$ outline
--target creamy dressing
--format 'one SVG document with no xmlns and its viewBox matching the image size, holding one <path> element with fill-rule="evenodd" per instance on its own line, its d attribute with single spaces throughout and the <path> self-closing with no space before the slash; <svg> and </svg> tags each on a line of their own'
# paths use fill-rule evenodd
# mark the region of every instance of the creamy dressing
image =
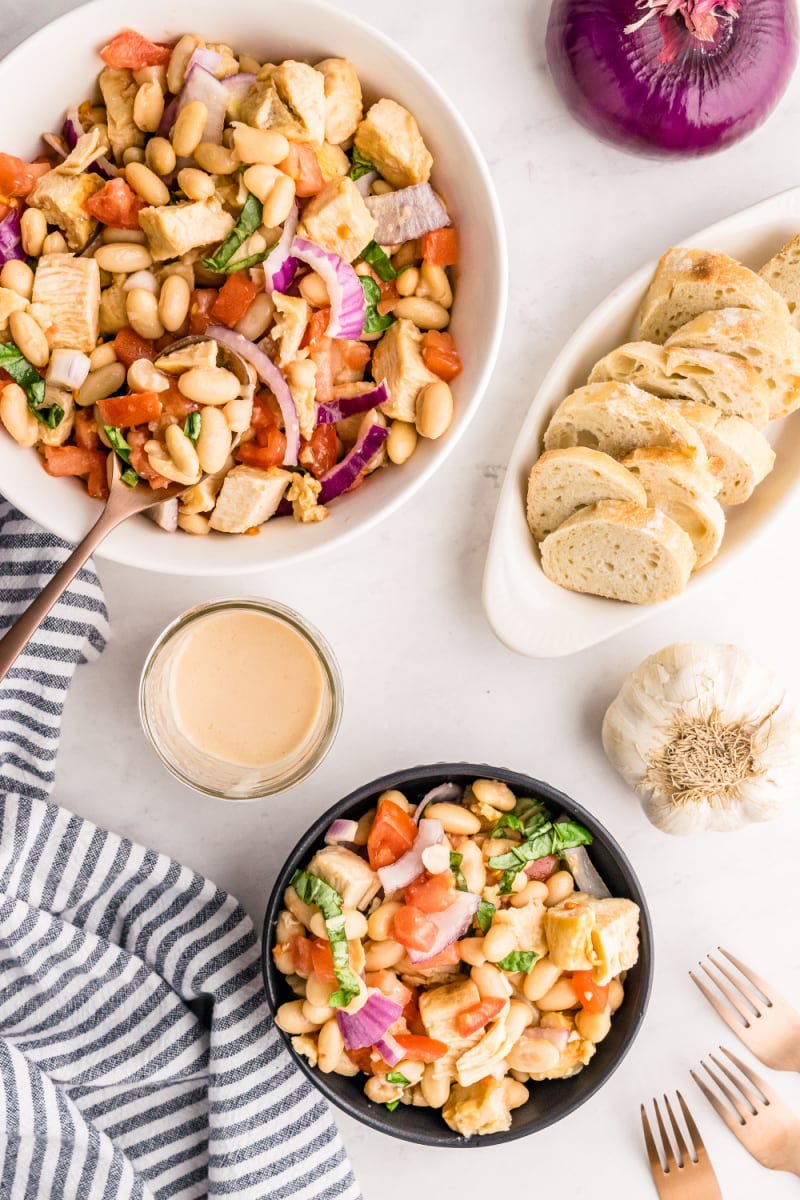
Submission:
<svg viewBox="0 0 800 1200">
<path fill-rule="evenodd" d="M 266 614 L 242 609 L 213 612 L 187 626 L 170 671 L 170 702 L 178 730 L 196 749 L 224 762 L 240 767 L 263 767 L 276 765 L 301 751 L 318 728 L 326 692 L 326 678 L 318 654 L 305 638 L 289 625 Z"/>
</svg>

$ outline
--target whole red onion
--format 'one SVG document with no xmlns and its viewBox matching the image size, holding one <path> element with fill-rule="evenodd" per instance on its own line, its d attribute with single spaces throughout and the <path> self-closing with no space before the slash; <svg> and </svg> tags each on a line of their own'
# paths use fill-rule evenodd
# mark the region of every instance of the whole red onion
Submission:
<svg viewBox="0 0 800 1200">
<path fill-rule="evenodd" d="M 771 112 L 788 84 L 797 58 L 798 20 L 794 0 L 633 0 L 553 0 L 547 31 L 547 54 L 553 78 L 573 116 L 595 134 L 630 151 L 656 156 L 693 156 L 725 149 L 758 127 Z"/>
</svg>

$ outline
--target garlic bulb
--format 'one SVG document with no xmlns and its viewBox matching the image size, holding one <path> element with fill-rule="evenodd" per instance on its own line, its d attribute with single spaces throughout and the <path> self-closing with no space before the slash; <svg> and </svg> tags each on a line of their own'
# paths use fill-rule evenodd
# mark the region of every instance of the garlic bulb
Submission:
<svg viewBox="0 0 800 1200">
<path fill-rule="evenodd" d="M 602 732 L 603 744 L 610 762 L 636 791 L 649 821 L 669 834 L 689 834 L 706 830 L 729 831 L 778 816 L 791 803 L 800 782 L 800 713 L 774 674 L 732 645 L 677 643 L 647 658 L 627 679 L 605 715 Z"/>
</svg>

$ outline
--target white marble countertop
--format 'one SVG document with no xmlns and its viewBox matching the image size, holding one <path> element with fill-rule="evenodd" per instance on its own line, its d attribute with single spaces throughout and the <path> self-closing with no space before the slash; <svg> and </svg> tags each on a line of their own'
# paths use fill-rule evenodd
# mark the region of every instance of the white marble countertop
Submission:
<svg viewBox="0 0 800 1200">
<path fill-rule="evenodd" d="M 514 656 L 495 640 L 480 611 L 480 581 L 497 491 L 522 416 L 549 362 L 577 322 L 628 272 L 679 238 L 800 180 L 796 148 L 800 105 L 800 74 L 767 126 L 744 144 L 710 160 L 662 163 L 626 156 L 595 141 L 568 118 L 550 84 L 543 47 L 547 0 L 339 0 L 401 42 L 435 75 L 469 122 L 491 164 L 509 232 L 512 276 L 509 321 L 498 368 L 476 421 L 438 477 L 387 524 L 320 562 L 242 580 L 165 580 L 101 562 L 115 637 L 99 662 L 79 672 L 68 704 L 54 800 L 74 811 L 184 860 L 239 896 L 258 923 L 279 863 L 313 817 L 350 789 L 386 771 L 418 763 L 465 758 L 513 767 L 554 783 L 594 810 L 626 847 L 649 897 L 656 934 L 656 976 L 650 1012 L 633 1051 L 609 1085 L 571 1118 L 542 1135 L 477 1155 L 403 1147 L 340 1116 L 339 1121 L 367 1200 L 455 1194 L 471 1200 L 493 1193 L 567 1189 L 573 1200 L 654 1197 L 640 1136 L 638 1106 L 643 1098 L 680 1086 L 692 1104 L 715 1163 L 726 1200 L 795 1196 L 796 1180 L 761 1170 L 739 1147 L 688 1079 L 687 1069 L 728 1035 L 687 979 L 687 969 L 720 942 L 755 965 L 790 995 L 800 998 L 800 943 L 796 927 L 800 817 L 726 836 L 671 841 L 650 826 L 601 753 L 600 718 L 627 671 L 646 655 L 676 639 L 733 641 L 777 669 L 800 692 L 798 502 L 719 579 L 619 638 L 570 658 L 538 662 Z M 136 710 L 137 681 L 146 650 L 163 625 L 181 610 L 205 599 L 237 594 L 261 594 L 297 607 L 327 635 L 340 661 L 346 694 L 344 721 L 335 748 L 315 776 L 283 797 L 234 808 L 196 795 L 168 778 L 144 740 Z M 3 51 L 48 19 L 74 5 L 68 0 L 0 0 Z M 800 1078 L 782 1075 L 771 1079 L 800 1113 Z"/>
</svg>

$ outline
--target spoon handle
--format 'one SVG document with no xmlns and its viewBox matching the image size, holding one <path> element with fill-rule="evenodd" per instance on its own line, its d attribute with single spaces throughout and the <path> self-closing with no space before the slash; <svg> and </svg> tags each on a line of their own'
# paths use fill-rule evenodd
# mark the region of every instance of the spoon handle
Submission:
<svg viewBox="0 0 800 1200">
<path fill-rule="evenodd" d="M 14 663 L 86 561 L 111 530 L 117 526 L 125 516 L 107 506 L 98 520 L 38 596 L 4 636 L 0 640 L 0 683 L 4 679 Z"/>
</svg>

